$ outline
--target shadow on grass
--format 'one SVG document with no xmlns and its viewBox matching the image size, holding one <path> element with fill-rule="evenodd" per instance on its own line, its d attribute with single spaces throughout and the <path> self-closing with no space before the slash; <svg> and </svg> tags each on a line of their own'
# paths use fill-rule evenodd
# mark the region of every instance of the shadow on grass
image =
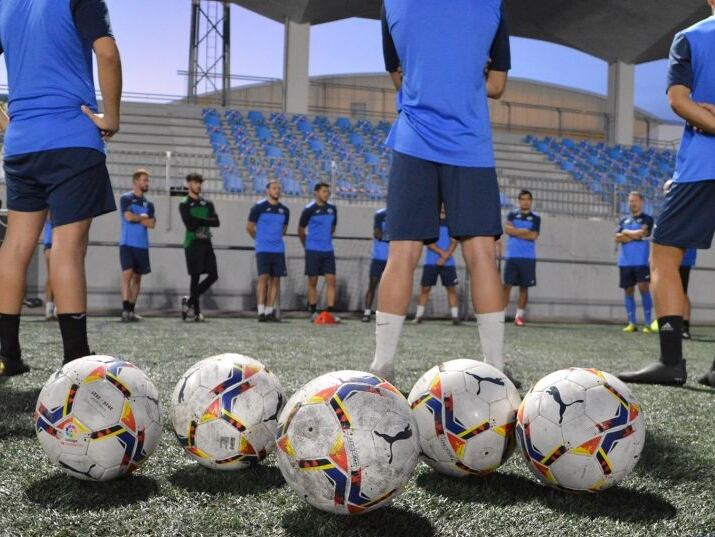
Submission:
<svg viewBox="0 0 715 537">
<path fill-rule="evenodd" d="M 0 393 L 0 408 L 2 408 L 2 414 L 0 414 L 0 439 L 17 438 L 29 438 L 34 437 L 35 433 L 32 421 L 32 417 L 37 399 L 39 395 L 40 388 L 23 391 L 11 391 Z"/>
<path fill-rule="evenodd" d="M 715 469 L 710 461 L 703 458 L 701 450 L 687 442 L 668 436 L 665 432 L 657 434 L 649 430 L 646 434 L 646 439 L 641 459 L 636 467 L 636 471 L 655 479 L 665 479 L 678 482 L 689 481 L 700 481 L 712 483 L 715 479 Z M 703 431 L 704 438 L 711 438 L 710 431 Z M 705 444 L 703 450 L 710 449 Z"/>
<path fill-rule="evenodd" d="M 132 475 L 112 481 L 104 482 L 96 482 L 79 480 L 63 474 L 56 474 L 50 477 L 33 482 L 25 491 L 26 497 L 32 502 L 49 509 L 86 510 L 91 511 L 126 506 L 145 501 L 159 493 L 159 487 L 156 480 L 142 475 Z"/>
<path fill-rule="evenodd" d="M 328 514 L 306 505 L 298 510 L 285 513 L 282 518 L 282 526 L 288 535 L 299 537 L 310 535 L 316 537 L 327 536 L 332 537 L 337 536 L 383 537 L 387 535 L 394 537 L 432 537 L 435 533 L 432 523 L 424 517 L 414 512 L 390 506 L 359 516 L 344 516 Z"/>
<path fill-rule="evenodd" d="M 223 493 L 241 495 L 247 495 L 260 493 L 283 486 L 285 482 L 278 468 L 274 466 L 261 465 L 242 471 L 217 471 L 206 468 L 198 464 L 191 464 L 183 467 L 175 472 L 169 477 L 169 481 L 175 486 L 189 491 L 216 494 Z"/>
<path fill-rule="evenodd" d="M 551 509 L 562 513 L 590 518 L 603 517 L 622 522 L 653 522 L 674 517 L 677 513 L 675 507 L 658 495 L 631 489 L 616 487 L 597 494 L 570 494 L 543 486 L 525 477 L 497 472 L 481 478 L 471 478 L 456 480 L 432 471 L 424 473 L 417 478 L 417 485 L 432 493 L 465 503 L 479 503 L 502 506 L 536 501 Z"/>
</svg>

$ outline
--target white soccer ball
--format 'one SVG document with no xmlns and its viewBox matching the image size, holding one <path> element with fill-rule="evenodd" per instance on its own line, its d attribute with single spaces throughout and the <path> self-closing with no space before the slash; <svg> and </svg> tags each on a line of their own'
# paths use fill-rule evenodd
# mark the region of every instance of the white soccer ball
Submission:
<svg viewBox="0 0 715 537">
<path fill-rule="evenodd" d="M 188 455 L 202 465 L 217 470 L 241 470 L 259 463 L 274 449 L 278 416 L 285 402 L 285 396 L 278 378 L 259 361 L 242 355 L 228 353 L 207 358 L 195 364 L 181 377 L 173 393 L 171 411 L 171 420 L 177 439 Z"/>
<path fill-rule="evenodd" d="M 371 374 L 354 371 L 340 371 L 321 376 L 305 385 L 290 398 L 279 419 L 278 446 L 278 463 L 283 476 L 296 493 L 312 505 L 324 511 L 339 514 L 361 514 L 384 506 L 400 493 L 410 477 L 418 461 L 419 451 L 416 428 L 408 403 L 399 391 L 389 383 Z"/>
<path fill-rule="evenodd" d="M 423 460 L 437 471 L 452 476 L 484 475 L 493 471 L 505 462 L 513 450 L 516 413 L 521 399 L 515 386 L 502 372 L 483 362 L 459 358 L 431 368 L 417 381 L 409 395 L 408 399 L 418 427 Z"/>
<path fill-rule="evenodd" d="M 626 477 L 637 463 L 644 445 L 646 429 L 643 414 L 637 401 L 626 385 L 611 374 L 594 369 L 570 368 L 551 373 L 539 381 L 524 398 L 517 415 L 516 437 L 523 456 L 531 472 L 543 483 L 560 489 L 596 492 L 611 487 Z"/>
<path fill-rule="evenodd" d="M 110 356 L 89 356 L 71 362 L 52 375 L 40 392 L 34 416 L 37 437 L 51 462 L 73 477 L 89 480 L 104 481 L 130 473 L 137 469 L 155 449 L 161 436 L 161 413 L 158 391 L 146 374 L 130 363 Z"/>
</svg>

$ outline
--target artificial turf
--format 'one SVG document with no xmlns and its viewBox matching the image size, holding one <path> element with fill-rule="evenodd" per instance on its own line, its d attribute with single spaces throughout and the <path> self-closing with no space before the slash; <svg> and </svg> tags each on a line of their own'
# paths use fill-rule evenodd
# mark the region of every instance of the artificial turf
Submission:
<svg viewBox="0 0 715 537">
<path fill-rule="evenodd" d="M 372 356 L 374 326 L 352 320 L 335 327 L 313 326 L 301 318 L 270 326 L 245 319 L 214 319 L 204 324 L 182 323 L 176 319 L 150 318 L 143 323 L 123 324 L 114 319 L 90 319 L 90 340 L 96 352 L 124 357 L 143 369 L 159 388 L 164 406 L 164 433 L 158 449 L 136 475 L 109 483 L 88 483 L 65 476 L 48 462 L 35 436 L 30 418 L 41 386 L 59 364 L 59 331 L 54 324 L 30 318 L 21 324 L 24 355 L 33 368 L 30 374 L 0 382 L 0 535 L 215 535 L 376 536 L 567 535 L 571 536 L 674 535 L 702 536 L 715 532 L 715 392 L 689 381 L 685 389 L 638 385 L 633 388 L 645 412 L 648 430 L 643 456 L 632 475 L 619 486 L 597 495 L 572 495 L 550 490 L 535 482 L 517 453 L 491 477 L 458 480 L 441 476 L 420 463 L 405 492 L 390 506 L 359 518 L 325 515 L 304 503 L 286 486 L 272 456 L 266 463 L 245 472 L 221 473 L 203 469 L 185 456 L 171 433 L 166 411 L 174 384 L 185 370 L 198 359 L 224 352 L 237 352 L 260 359 L 278 375 L 288 395 L 307 381 L 330 370 L 366 368 Z M 549 372 L 569 366 L 589 366 L 613 372 L 642 366 L 657 356 L 657 336 L 622 333 L 617 326 L 532 324 L 522 329 L 508 327 L 506 351 L 515 373 L 527 387 Z M 406 391 L 429 366 L 449 359 L 478 356 L 476 328 L 472 322 L 455 328 L 444 321 L 406 327 L 399 353 L 398 385 Z M 715 328 L 693 328 L 694 339 L 684 345 L 692 378 L 706 369 L 714 356 Z"/>
</svg>

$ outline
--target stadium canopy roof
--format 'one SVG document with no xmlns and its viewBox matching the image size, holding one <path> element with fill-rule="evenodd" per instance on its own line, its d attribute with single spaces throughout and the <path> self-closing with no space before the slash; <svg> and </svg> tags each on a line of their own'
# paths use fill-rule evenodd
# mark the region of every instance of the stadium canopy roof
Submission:
<svg viewBox="0 0 715 537">
<path fill-rule="evenodd" d="M 551 42 L 571 47 L 611 63 L 617 61 L 635 64 L 666 58 L 675 32 L 710 15 L 706 0 L 505 0 L 514 35 Z M 353 17 L 379 18 L 382 0 L 230 0 L 234 3 L 282 23 L 287 18 L 295 22 L 317 24 Z"/>
</svg>

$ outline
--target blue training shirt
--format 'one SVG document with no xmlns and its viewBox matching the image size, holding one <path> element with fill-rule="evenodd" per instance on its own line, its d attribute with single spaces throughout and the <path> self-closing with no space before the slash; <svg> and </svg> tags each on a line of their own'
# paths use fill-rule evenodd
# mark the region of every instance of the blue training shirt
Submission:
<svg viewBox="0 0 715 537">
<path fill-rule="evenodd" d="M 43 246 L 46 248 L 51 248 L 52 244 L 52 226 L 50 221 L 46 219 L 43 229 Z"/>
<path fill-rule="evenodd" d="M 681 265 L 683 267 L 689 267 L 691 268 L 695 266 L 697 257 L 697 250 L 694 248 L 690 248 L 685 251 Z"/>
<path fill-rule="evenodd" d="M 300 228 L 307 228 L 307 234 L 305 246 L 305 250 L 324 252 L 330 252 L 334 251 L 332 240 L 333 231 L 337 224 L 337 209 L 334 205 L 327 203 L 321 206 L 314 201 L 306 205 L 301 215 L 299 225 Z"/>
<path fill-rule="evenodd" d="M 283 238 L 285 227 L 289 224 L 290 213 L 289 209 L 281 203 L 272 204 L 266 199 L 262 199 L 253 206 L 249 214 L 248 220 L 256 224 L 256 230 L 255 243 L 256 253 L 285 253 L 285 246 Z"/>
<path fill-rule="evenodd" d="M 99 37 L 112 36 L 105 0 L 1 0 L 0 5 L 0 53 L 4 53 L 8 74 L 10 123 L 5 134 L 4 153 L 9 156 L 62 148 L 90 148 L 104 152 L 104 145 L 99 130 L 81 110 L 83 104 L 97 112 L 97 105 L 93 80 L 92 45 Z"/>
<path fill-rule="evenodd" d="M 618 261 L 618 267 L 644 266 L 648 266 L 649 262 L 650 244 L 648 240 L 643 239 L 621 244 Z M 645 224 L 648 228 L 647 237 L 651 234 L 654 224 L 653 217 L 642 212 L 640 215 L 634 216 L 630 215 L 621 219 L 619 223 L 618 232 L 626 230 L 641 230 Z"/>
<path fill-rule="evenodd" d="M 526 259 L 536 259 L 536 249 L 535 247 L 536 241 L 517 237 L 509 236 L 507 241 L 506 258 L 509 259 L 521 258 Z M 540 232 L 541 217 L 534 212 L 523 213 L 519 210 L 514 210 L 507 214 L 507 220 L 514 227 L 518 229 L 525 229 L 532 231 Z"/>
<path fill-rule="evenodd" d="M 668 79 L 668 86 L 681 85 L 688 87 L 691 91 L 691 98 L 696 102 L 715 103 L 715 16 L 712 16 L 676 34 L 670 53 Z M 687 123 L 676 160 L 676 167 L 673 179 L 675 183 L 683 183 L 707 180 L 715 180 L 715 136 L 709 134 L 696 132 L 692 126 Z"/>
<path fill-rule="evenodd" d="M 440 221 L 439 237 L 435 245 L 444 251 L 448 251 L 452 242 L 445 219 Z M 424 265 L 436 265 L 440 255 L 426 247 L 426 253 Z M 450 256 L 444 266 L 455 266 L 455 261 L 453 256 Z"/>
<path fill-rule="evenodd" d="M 147 214 L 151 218 L 155 218 L 155 209 L 153 203 L 149 201 L 143 196 L 137 196 L 132 192 L 127 192 L 120 197 L 120 214 L 121 228 L 119 246 L 126 246 L 143 249 L 149 249 L 148 229 L 139 222 L 130 222 L 125 217 L 125 212 L 130 212 L 135 215 Z"/>
<path fill-rule="evenodd" d="M 389 247 L 389 242 L 377 239 L 373 239 L 372 260 L 385 261 L 388 259 Z M 387 215 L 386 208 L 376 211 L 374 218 L 374 223 L 373 228 L 381 231 L 383 238 L 385 233 L 386 215 Z"/>
<path fill-rule="evenodd" d="M 418 158 L 444 164 L 468 167 L 495 167 L 486 86 L 485 69 L 507 72 L 510 68 L 509 32 L 502 9 L 502 0 L 451 0 L 447 2 L 440 0 L 385 0 L 383 10 L 383 44 L 386 68 L 391 73 L 402 67 L 403 81 L 398 101 L 400 113 L 387 138 L 387 145 L 397 151 Z"/>
</svg>

